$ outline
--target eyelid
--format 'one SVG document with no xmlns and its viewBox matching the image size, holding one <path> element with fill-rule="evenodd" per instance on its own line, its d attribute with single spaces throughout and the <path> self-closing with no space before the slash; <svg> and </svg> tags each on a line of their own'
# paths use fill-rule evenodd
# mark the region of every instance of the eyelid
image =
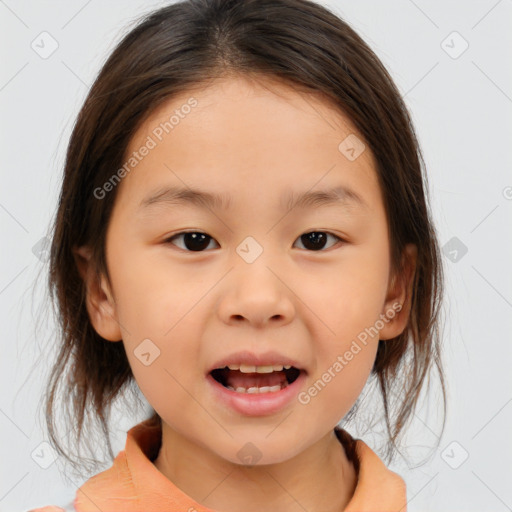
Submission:
<svg viewBox="0 0 512 512">
<path fill-rule="evenodd" d="M 314 230 L 309 230 L 303 233 L 304 234 L 315 233 L 323 233 L 329 236 L 331 236 L 337 239 L 337 242 L 327 249 L 323 249 L 316 251 L 312 251 L 306 250 L 306 252 L 313 253 L 319 253 L 326 252 L 333 248 L 334 248 L 342 243 L 342 244 L 346 244 L 347 242 L 346 240 L 342 238 L 338 235 L 329 231 L 318 229 L 319 230 L 312 229 Z M 297 240 L 300 240 L 300 236 L 299 236 Z"/>
<path fill-rule="evenodd" d="M 332 246 L 326 250 L 321 249 L 317 251 L 312 251 L 304 249 L 306 252 L 317 253 L 326 252 L 333 247 L 336 247 L 340 242 L 343 244 L 349 243 L 346 239 L 330 231 L 319 229 L 311 229 L 304 232 L 296 239 L 299 240 L 301 236 L 306 234 L 313 233 L 323 233 L 331 236 L 337 239 L 337 243 Z M 215 238 L 214 238 L 207 233 L 203 231 L 196 229 L 191 229 L 189 230 L 184 230 L 176 233 L 164 239 L 163 243 L 166 244 L 176 245 L 172 243 L 173 239 L 185 234 L 189 233 L 193 233 L 204 234 L 219 245 Z M 175 246 L 176 247 L 183 252 L 192 253 L 199 253 L 209 252 L 208 250 L 198 251 L 192 251 L 188 250 Z"/>
<path fill-rule="evenodd" d="M 192 229 L 190 230 L 186 230 L 180 231 L 171 235 L 167 237 L 163 240 L 163 244 L 169 244 L 173 245 L 178 249 L 183 252 L 192 253 L 196 253 L 200 254 L 200 253 L 209 252 L 205 250 L 203 251 L 192 251 L 181 248 L 172 243 L 173 239 L 185 234 L 190 233 L 204 234 L 212 240 L 213 240 L 219 245 L 217 241 L 211 236 L 207 233 L 203 231 L 196 229 Z"/>
</svg>

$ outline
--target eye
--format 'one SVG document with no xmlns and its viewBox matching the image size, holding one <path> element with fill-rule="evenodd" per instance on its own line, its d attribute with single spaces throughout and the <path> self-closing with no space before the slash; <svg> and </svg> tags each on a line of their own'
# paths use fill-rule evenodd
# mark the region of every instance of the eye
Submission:
<svg viewBox="0 0 512 512">
<path fill-rule="evenodd" d="M 191 232 L 181 232 L 165 240 L 165 243 L 171 243 L 180 246 L 173 241 L 182 237 L 184 247 L 179 247 L 187 251 L 196 252 L 203 252 L 209 245 L 210 241 L 215 241 L 212 237 L 205 233 L 195 231 Z M 330 237 L 341 242 L 344 242 L 341 238 L 331 233 L 323 231 L 313 231 L 301 235 L 297 240 L 301 242 L 306 250 L 316 251 L 320 251 L 325 248 L 326 240 Z"/>
<path fill-rule="evenodd" d="M 306 249 L 314 251 L 318 251 L 323 250 L 328 237 L 331 237 L 341 242 L 344 242 L 341 238 L 331 233 L 323 231 L 314 231 L 303 234 L 297 239 L 302 242 Z"/>
<path fill-rule="evenodd" d="M 199 232 L 181 232 L 165 240 L 165 243 L 173 243 L 172 241 L 178 238 L 183 237 L 185 247 L 180 247 L 188 251 L 201 252 L 209 245 L 209 241 L 214 239 L 205 233 Z"/>
</svg>

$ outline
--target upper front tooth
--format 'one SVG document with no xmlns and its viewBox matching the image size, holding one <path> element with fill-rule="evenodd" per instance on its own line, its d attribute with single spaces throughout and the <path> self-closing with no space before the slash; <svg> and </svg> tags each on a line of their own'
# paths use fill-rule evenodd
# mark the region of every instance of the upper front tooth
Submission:
<svg viewBox="0 0 512 512">
<path fill-rule="evenodd" d="M 285 364 L 284 369 L 290 369 L 291 367 L 291 365 L 286 365 Z"/>
<path fill-rule="evenodd" d="M 245 373 L 271 373 L 274 371 L 274 367 L 271 365 L 259 365 L 261 366 L 249 365 L 241 364 L 239 368 L 240 372 Z"/>
<path fill-rule="evenodd" d="M 256 372 L 261 373 L 270 373 L 274 371 L 274 369 L 272 365 L 267 365 L 269 366 L 257 366 L 256 368 Z"/>
<path fill-rule="evenodd" d="M 234 370 L 239 370 L 243 373 L 271 373 L 274 371 L 283 371 L 283 365 L 263 365 L 259 366 L 242 364 L 240 365 L 229 365 L 229 369 Z M 285 370 L 291 368 L 291 366 L 284 366 Z"/>
</svg>

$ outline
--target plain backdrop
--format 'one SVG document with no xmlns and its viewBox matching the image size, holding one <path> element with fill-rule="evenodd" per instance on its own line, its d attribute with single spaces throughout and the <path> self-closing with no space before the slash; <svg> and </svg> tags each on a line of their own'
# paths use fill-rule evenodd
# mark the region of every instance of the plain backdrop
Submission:
<svg viewBox="0 0 512 512">
<path fill-rule="evenodd" d="M 422 466 L 398 461 L 390 467 L 406 479 L 409 511 L 503 511 L 512 509 L 512 270 L 512 173 L 511 168 L 512 114 L 512 1 L 371 0 L 339 1 L 323 2 L 350 23 L 381 58 L 399 87 L 412 114 L 427 165 L 432 209 L 440 240 L 447 280 L 443 342 L 449 394 L 446 430 L 437 447 Z M 39 406 L 51 354 L 46 340 L 51 338 L 52 320 L 37 324 L 36 317 L 42 306 L 46 265 L 45 238 L 56 207 L 66 146 L 74 120 L 93 80 L 109 52 L 140 15 L 168 2 L 135 0 L 102 2 L 98 0 L 34 1 L 0 0 L 1 67 L 0 72 L 1 165 L 0 198 L 1 253 L 0 296 L 1 333 L 0 408 L 0 511 L 23 512 L 35 506 L 69 503 L 81 482 L 65 482 L 46 442 Z M 429 453 L 440 427 L 434 407 L 421 406 L 410 429 L 408 454 L 414 458 Z M 123 448 L 127 429 L 141 419 L 145 413 L 123 410 L 112 422 L 116 453 Z M 51 55 L 43 55 L 41 37 L 48 52 L 58 45 Z M 378 450 L 367 435 L 363 439 Z"/>
</svg>

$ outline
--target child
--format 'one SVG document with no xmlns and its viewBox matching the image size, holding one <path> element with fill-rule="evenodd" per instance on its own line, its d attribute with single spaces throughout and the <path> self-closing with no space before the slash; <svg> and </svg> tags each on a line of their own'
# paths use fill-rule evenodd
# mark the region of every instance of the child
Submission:
<svg viewBox="0 0 512 512">
<path fill-rule="evenodd" d="M 64 377 L 80 441 L 85 411 L 92 409 L 107 433 L 109 406 L 134 380 L 155 412 L 128 432 L 125 446 L 108 469 L 90 478 L 77 491 L 72 508 L 78 512 L 307 510 L 313 512 L 406 511 L 406 484 L 360 439 L 355 439 L 337 424 L 355 414 L 355 403 L 370 376 L 381 390 L 391 453 L 413 412 L 428 373 L 435 365 L 443 385 L 438 329 L 443 277 L 438 246 L 427 205 L 421 154 L 408 112 L 393 82 L 377 57 L 348 25 L 325 8 L 307 0 L 182 0 L 150 14 L 122 40 L 101 70 L 80 113 L 70 141 L 51 250 L 50 285 L 59 308 L 62 345 L 49 387 L 46 412 L 50 437 L 58 452 L 73 462 L 59 444 L 54 428 L 56 388 Z"/>
</svg>

